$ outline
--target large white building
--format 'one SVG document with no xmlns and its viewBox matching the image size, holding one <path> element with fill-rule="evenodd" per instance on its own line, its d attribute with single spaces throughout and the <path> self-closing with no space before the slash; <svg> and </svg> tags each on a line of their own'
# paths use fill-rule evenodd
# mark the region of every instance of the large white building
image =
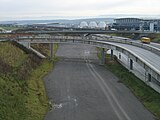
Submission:
<svg viewBox="0 0 160 120">
<path fill-rule="evenodd" d="M 99 29 L 104 29 L 105 30 L 107 26 L 106 22 L 102 21 L 98 22 L 94 21 L 90 21 L 88 24 L 86 21 L 84 21 L 80 23 L 79 26 L 81 28 L 86 28 Z"/>
<path fill-rule="evenodd" d="M 95 21 L 91 21 L 89 24 L 89 28 L 98 28 L 98 26 L 96 22 Z"/>
<path fill-rule="evenodd" d="M 88 28 L 88 23 L 84 21 L 82 22 L 81 22 L 79 27 L 82 28 Z"/>
<path fill-rule="evenodd" d="M 98 28 L 103 29 L 105 29 L 107 25 L 106 24 L 106 23 L 102 21 L 98 23 Z"/>
</svg>

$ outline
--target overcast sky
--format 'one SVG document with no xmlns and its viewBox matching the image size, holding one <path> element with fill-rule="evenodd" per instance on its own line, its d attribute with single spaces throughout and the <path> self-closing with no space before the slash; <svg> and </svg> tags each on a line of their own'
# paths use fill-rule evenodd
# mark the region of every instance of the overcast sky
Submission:
<svg viewBox="0 0 160 120">
<path fill-rule="evenodd" d="M 160 15 L 160 0 L 0 0 L 0 20 L 13 19 L 25 19 L 36 18 L 45 17 L 43 16 L 49 17 L 53 16 L 59 18 L 63 16 L 66 17 L 73 17 L 94 16 L 108 15 L 121 14 L 125 14 L 132 15 L 130 14 L 151 15 Z"/>
</svg>

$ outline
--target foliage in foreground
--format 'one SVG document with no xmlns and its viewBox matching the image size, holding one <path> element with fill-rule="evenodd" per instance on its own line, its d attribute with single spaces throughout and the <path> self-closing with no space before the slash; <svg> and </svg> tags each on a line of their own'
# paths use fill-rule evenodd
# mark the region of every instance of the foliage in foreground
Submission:
<svg viewBox="0 0 160 120">
<path fill-rule="evenodd" d="M 115 56 L 115 60 L 110 60 L 110 55 L 107 55 L 106 53 L 105 58 L 106 63 L 105 65 L 106 69 L 110 70 L 113 73 L 121 80 L 118 82 L 121 82 L 125 84 L 133 93 L 144 105 L 147 109 L 153 113 L 157 118 L 158 119 L 160 119 L 160 94 L 158 93 L 148 86 L 128 70 L 119 63 L 117 61 Z M 97 48 L 98 54 L 97 54 L 99 59 L 101 59 L 101 53 L 100 55 L 101 48 Z"/>
<path fill-rule="evenodd" d="M 48 71 L 52 69 L 53 65 L 51 61 L 41 59 L 35 55 L 30 51 L 25 50 L 25 48 L 14 43 L 6 42 L 1 42 L 0 45 L 0 98 L 0 120 L 39 120 L 43 119 L 44 115 L 46 112 L 48 108 L 47 98 L 45 92 L 45 90 L 42 78 Z"/>
<path fill-rule="evenodd" d="M 120 82 L 124 83 L 139 99 L 144 105 L 144 106 L 154 114 L 155 114 L 156 117 L 160 119 L 160 94 L 156 92 L 151 88 L 148 86 L 133 74 L 128 71 L 128 70 L 118 63 L 116 62 L 111 62 L 106 65 L 106 68 L 113 72 L 118 78 L 120 78 L 121 81 Z"/>
</svg>

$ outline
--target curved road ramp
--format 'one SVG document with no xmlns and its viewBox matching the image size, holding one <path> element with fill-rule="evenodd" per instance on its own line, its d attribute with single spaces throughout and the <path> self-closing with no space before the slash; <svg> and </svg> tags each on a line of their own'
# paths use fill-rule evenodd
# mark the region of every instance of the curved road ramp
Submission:
<svg viewBox="0 0 160 120">
<path fill-rule="evenodd" d="M 97 56 L 97 52 L 95 48 L 90 46 L 84 45 L 60 45 L 57 54 L 62 59 L 56 63 L 53 71 L 49 73 L 49 75 L 45 77 L 45 82 L 46 88 L 50 102 L 51 106 L 50 110 L 45 117 L 45 120 L 155 120 L 153 115 L 145 108 L 131 92 L 127 87 L 120 83 L 118 78 L 109 71 L 107 71 L 104 67 L 94 63 L 93 65 L 92 61 L 98 60 Z"/>
</svg>

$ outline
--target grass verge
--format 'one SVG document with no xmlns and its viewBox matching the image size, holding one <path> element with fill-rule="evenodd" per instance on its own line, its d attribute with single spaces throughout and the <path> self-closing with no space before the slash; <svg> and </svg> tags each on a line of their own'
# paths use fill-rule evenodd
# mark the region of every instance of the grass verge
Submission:
<svg viewBox="0 0 160 120">
<path fill-rule="evenodd" d="M 48 109 L 48 100 L 46 96 L 45 89 L 43 81 L 43 76 L 47 74 L 52 68 L 53 70 L 53 61 L 47 60 L 48 59 L 44 60 L 41 59 L 30 51 L 25 48 L 17 43 L 16 44 L 12 42 L 1 42 L 0 45 L 0 120 L 42 120 Z M 53 50 L 57 51 L 58 46 Z"/>
<path fill-rule="evenodd" d="M 116 60 L 112 61 L 109 59 L 109 55 L 106 55 L 106 61 L 107 61 L 105 65 L 106 69 L 110 70 L 110 71 L 118 77 L 122 83 L 126 85 L 133 93 L 144 105 L 144 106 L 156 116 L 156 119 L 160 119 L 160 94 L 158 93 L 148 86 L 133 74 L 128 71 L 130 70 L 128 70 L 119 63 Z M 101 56 L 99 53 L 98 57 L 101 58 Z M 101 49 L 96 49 L 99 50 Z"/>
<path fill-rule="evenodd" d="M 113 63 L 108 63 L 105 67 L 117 76 L 121 81 L 123 83 L 133 92 L 149 111 L 151 111 L 159 120 L 160 118 L 160 94 L 156 92 L 151 88 L 148 86 L 133 74 L 131 73 L 125 68 L 123 66 L 116 62 L 111 62 Z"/>
<path fill-rule="evenodd" d="M 29 90 L 28 91 L 28 95 L 27 99 L 26 106 L 29 111 L 29 115 L 28 120 L 42 120 L 44 116 L 44 113 L 46 113 L 48 109 L 48 100 L 46 95 L 45 90 L 43 79 L 43 76 L 47 74 L 52 68 L 53 70 L 53 65 L 52 61 L 49 62 L 48 60 L 44 60 L 41 66 L 40 65 L 37 69 L 33 70 L 32 74 L 31 75 L 28 79 L 27 82 Z"/>
</svg>

